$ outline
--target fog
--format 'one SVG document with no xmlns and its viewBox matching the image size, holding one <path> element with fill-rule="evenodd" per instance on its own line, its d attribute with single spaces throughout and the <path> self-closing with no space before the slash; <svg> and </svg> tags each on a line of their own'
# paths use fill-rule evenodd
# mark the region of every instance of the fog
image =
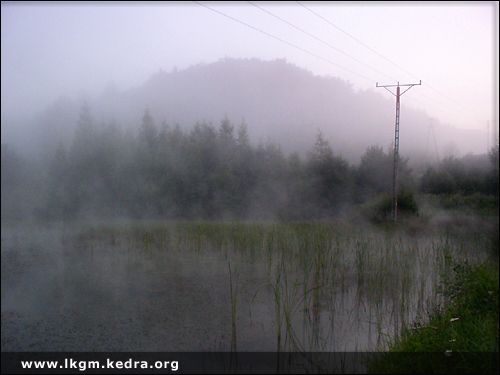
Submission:
<svg viewBox="0 0 500 375">
<path fill-rule="evenodd" d="M 1 2 L 1 100 L 2 352 L 157 351 L 384 352 L 410 327 L 428 323 L 431 313 L 444 311 L 452 299 L 443 293 L 453 276 L 469 267 L 498 265 L 498 4 L 494 2 L 449 4 L 327 3 L 63 3 Z M 401 96 L 399 154 L 395 145 L 395 95 L 375 84 L 417 84 Z M 490 303 L 499 294 L 481 283 L 482 296 L 463 299 Z M 477 347 L 457 347 L 456 352 L 478 352 Z M 476 326 L 489 329 L 489 316 Z M 484 318 L 467 308 L 472 317 Z"/>
<path fill-rule="evenodd" d="M 238 3 L 70 4 L 3 2 L 2 7 L 2 180 L 2 219 L 65 219 L 103 217 L 218 219 L 309 219 L 330 217 L 391 190 L 395 98 L 391 89 L 375 88 L 375 83 L 421 83 L 401 95 L 399 188 L 415 192 L 455 191 L 494 194 L 495 159 L 498 151 L 497 106 L 492 106 L 498 87 L 494 72 L 498 65 L 498 49 L 492 47 L 499 31 L 493 2 L 458 6 L 319 5 Z M 447 186 L 446 176 L 454 176 L 454 186 Z"/>
<path fill-rule="evenodd" d="M 247 120 L 251 137 L 276 139 L 276 133 L 280 133 L 282 147 L 297 146 L 305 139 L 311 144 L 313 138 L 307 129 L 322 129 L 334 146 L 353 142 L 355 149 L 374 143 L 390 146 L 394 107 L 394 98 L 384 90 L 375 88 L 375 83 L 424 82 L 402 96 L 402 130 L 413 129 L 421 151 L 425 152 L 432 122 L 439 151 L 454 149 L 463 154 L 484 152 L 492 145 L 498 123 L 498 76 L 498 23 L 496 3 L 470 3 L 443 5 L 333 4 L 311 4 L 309 8 L 329 21 L 333 26 L 296 3 L 262 4 L 261 9 L 250 3 L 210 4 L 211 8 L 292 44 L 287 44 L 195 3 L 106 4 L 100 5 L 2 2 L 2 108 L 1 113 L 3 142 L 36 147 L 40 133 L 50 132 L 45 122 L 58 122 L 57 131 L 75 126 L 76 112 L 66 108 L 67 99 L 80 108 L 83 101 L 92 102 L 97 121 L 106 121 L 112 117 L 124 123 L 137 123 L 145 108 L 149 106 L 157 119 L 177 122 L 184 126 L 192 126 L 198 120 L 218 121 L 226 114 L 235 121 Z M 284 67 L 275 67 L 282 76 L 279 80 L 268 70 L 269 75 L 253 81 L 253 88 L 247 82 L 227 82 L 223 66 L 217 74 L 209 68 L 176 83 L 184 105 L 179 109 L 160 88 L 158 72 L 188 72 L 199 63 L 209 65 L 225 58 L 254 59 L 269 62 L 284 59 L 290 64 L 325 79 L 306 84 L 283 72 Z M 330 79 L 343 81 L 352 90 L 324 91 L 319 87 Z M 249 104 L 245 89 L 256 101 L 255 94 L 264 95 L 260 100 L 270 104 L 266 112 Z M 323 115 L 305 102 L 310 95 L 317 95 Z M 242 80 L 248 72 L 229 65 L 227 71 Z M 359 128 L 347 135 L 339 127 L 351 127 L 350 121 L 357 121 Z M 292 88 L 304 97 L 288 98 L 280 94 Z M 199 79 L 205 81 L 218 74 L 209 88 L 197 86 Z M 349 112 L 364 113 L 368 118 L 349 119 Z M 225 91 L 219 102 L 210 98 L 220 90 Z M 283 140 L 282 128 L 294 128 Z M 374 132 L 385 134 L 381 139 L 371 139 Z M 162 112 L 156 106 L 166 101 Z M 133 111 L 129 107 L 130 102 L 137 103 Z M 369 113 L 375 106 L 381 112 Z M 198 105 L 188 102 L 193 97 Z M 52 110 L 50 118 L 43 115 Z"/>
</svg>

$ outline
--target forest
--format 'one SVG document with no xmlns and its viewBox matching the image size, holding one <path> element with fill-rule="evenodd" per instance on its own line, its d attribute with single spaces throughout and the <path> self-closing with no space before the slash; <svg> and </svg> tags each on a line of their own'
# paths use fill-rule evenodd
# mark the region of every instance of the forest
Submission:
<svg viewBox="0 0 500 375">
<path fill-rule="evenodd" d="M 245 122 L 235 124 L 226 116 L 217 124 L 203 121 L 190 126 L 157 122 L 147 108 L 135 129 L 96 122 L 87 103 L 81 109 L 72 139 L 35 158 L 3 143 L 1 152 L 2 248 L 2 347 L 14 352 L 29 349 L 44 351 L 220 351 L 226 353 L 261 350 L 271 353 L 302 352 L 297 366 L 285 362 L 283 371 L 374 372 L 406 372 L 413 368 L 416 352 L 481 352 L 464 354 L 450 366 L 442 358 L 431 355 L 420 357 L 417 373 L 441 372 L 488 372 L 499 367 L 492 354 L 498 351 L 498 145 L 483 155 L 448 156 L 436 163 L 416 162 L 400 156 L 398 172 L 398 221 L 393 223 L 392 186 L 394 154 L 378 145 L 369 146 L 355 164 L 342 157 L 318 128 L 316 140 L 306 152 L 286 152 L 278 142 L 252 142 Z M 275 356 L 262 367 L 270 371 L 280 356 Z M 308 361 L 311 352 L 327 353 Z M 363 351 L 371 355 L 370 360 L 358 358 Z M 329 356 L 332 352 L 341 355 L 340 360 Z M 123 331 L 132 333 L 123 339 Z"/>
<path fill-rule="evenodd" d="M 1 373 L 99 373 L 318 373 L 497 374 L 499 370 L 499 243 L 498 5 L 495 1 L 459 4 L 320 2 L 148 2 L 62 3 L 1 1 L 1 143 Z"/>
<path fill-rule="evenodd" d="M 190 129 L 165 123 L 158 124 L 146 109 L 136 131 L 123 131 L 116 123 L 98 127 L 87 104 L 81 110 L 75 133 L 69 146 L 61 144 L 45 159 L 31 160 L 2 143 L 2 220 L 21 220 L 27 218 L 50 221 L 101 218 L 162 219 L 255 219 L 300 220 L 333 218 L 351 213 L 353 208 L 378 199 L 378 212 L 371 212 L 368 218 L 383 218 L 390 210 L 387 200 L 392 188 L 392 174 L 393 154 L 376 145 L 366 148 L 358 165 L 351 164 L 332 148 L 319 129 L 315 142 L 306 153 L 283 152 L 280 144 L 265 141 L 255 145 L 250 142 L 246 123 L 235 125 L 226 117 L 216 124 L 200 122 Z M 492 207 L 498 200 L 498 145 L 485 157 L 471 161 L 471 156 L 445 158 L 436 164 L 427 166 L 419 175 L 408 166 L 408 158 L 401 158 L 399 165 L 400 210 L 416 214 L 415 194 L 428 194 L 440 197 L 467 197 L 481 195 L 483 204 Z"/>
</svg>

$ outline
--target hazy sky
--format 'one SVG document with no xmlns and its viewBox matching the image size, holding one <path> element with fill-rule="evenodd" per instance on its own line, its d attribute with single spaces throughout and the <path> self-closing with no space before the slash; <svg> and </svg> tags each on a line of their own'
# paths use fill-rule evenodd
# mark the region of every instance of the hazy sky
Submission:
<svg viewBox="0 0 500 375">
<path fill-rule="evenodd" d="M 486 129 L 486 121 L 496 122 L 498 118 L 498 2 L 428 3 L 325 3 L 306 2 L 308 7 L 405 70 L 401 70 L 296 3 L 257 3 L 263 8 L 313 35 L 364 64 L 358 62 L 299 31 L 246 2 L 232 3 L 202 2 L 208 6 L 263 30 L 312 53 L 359 74 L 354 74 L 256 31 L 194 3 L 106 3 L 102 4 L 68 3 L 1 3 L 1 91 L 2 115 L 21 111 L 40 110 L 61 95 L 79 96 L 96 94 L 111 84 L 123 89 L 140 84 L 160 69 L 170 71 L 174 66 L 180 69 L 202 62 L 212 62 L 224 57 L 273 59 L 283 58 L 316 74 L 337 76 L 350 81 L 356 88 L 376 90 L 385 95 L 391 95 L 382 89 L 373 87 L 377 81 L 383 83 L 422 81 L 422 86 L 414 87 L 401 99 L 408 105 L 423 109 L 437 118 L 458 127 Z"/>
</svg>

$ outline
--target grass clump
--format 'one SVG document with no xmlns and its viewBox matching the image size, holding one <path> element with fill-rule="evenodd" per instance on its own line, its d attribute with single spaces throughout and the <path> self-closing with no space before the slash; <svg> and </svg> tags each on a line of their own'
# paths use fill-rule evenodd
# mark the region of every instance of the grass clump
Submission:
<svg viewBox="0 0 500 375">
<path fill-rule="evenodd" d="M 432 314 L 427 324 L 417 324 L 403 332 L 390 346 L 389 352 L 376 357 L 370 366 L 370 372 L 381 373 L 498 373 L 498 350 L 499 346 L 498 323 L 498 302 L 499 290 L 498 265 L 484 263 L 479 265 L 458 264 L 454 266 L 453 275 L 444 285 L 447 305 Z"/>
</svg>

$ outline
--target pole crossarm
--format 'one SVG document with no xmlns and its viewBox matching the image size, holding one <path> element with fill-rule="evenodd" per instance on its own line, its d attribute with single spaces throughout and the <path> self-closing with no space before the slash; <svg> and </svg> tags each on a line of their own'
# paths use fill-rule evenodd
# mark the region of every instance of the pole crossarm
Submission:
<svg viewBox="0 0 500 375">
<path fill-rule="evenodd" d="M 410 86 L 421 85 L 422 81 L 420 79 L 419 83 L 399 84 L 401 83 L 398 82 L 397 84 L 385 85 L 379 85 L 377 81 L 376 86 L 377 87 L 395 87 Z"/>
</svg>

